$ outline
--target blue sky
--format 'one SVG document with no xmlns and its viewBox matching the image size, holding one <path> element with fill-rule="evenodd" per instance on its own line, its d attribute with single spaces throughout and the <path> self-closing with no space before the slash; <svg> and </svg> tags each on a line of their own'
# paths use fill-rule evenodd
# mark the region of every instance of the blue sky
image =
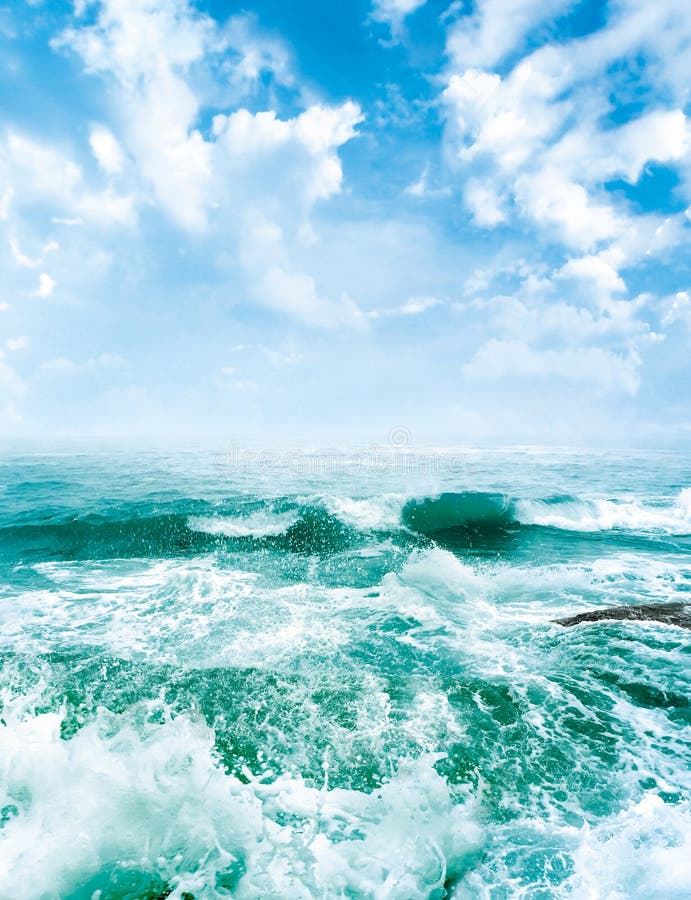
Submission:
<svg viewBox="0 0 691 900">
<path fill-rule="evenodd" d="M 381 440 L 396 426 L 408 428 L 417 442 L 673 445 L 691 441 L 691 124 L 691 7 L 686 0 L 595 2 L 552 0 L 353 0 L 341 4 L 301 0 L 258 0 L 250 5 L 217 0 L 29 0 L 0 6 L 0 431 L 6 435 L 215 435 L 312 442 L 345 438 Z"/>
</svg>

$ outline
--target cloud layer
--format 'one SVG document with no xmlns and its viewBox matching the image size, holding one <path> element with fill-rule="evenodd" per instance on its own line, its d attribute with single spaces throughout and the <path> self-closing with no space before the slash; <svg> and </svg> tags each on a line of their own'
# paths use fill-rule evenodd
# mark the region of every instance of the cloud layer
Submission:
<svg viewBox="0 0 691 900">
<path fill-rule="evenodd" d="M 412 430 L 451 437 L 498 437 L 496 423 L 513 410 L 504 439 L 513 441 L 518 420 L 527 439 L 587 439 L 608 420 L 613 441 L 632 433 L 682 439 L 688 433 L 689 237 L 691 230 L 691 127 L 689 121 L 691 14 L 686 3 L 615 0 L 595 12 L 566 0 L 478 0 L 469 11 L 454 2 L 442 12 L 421 0 L 374 0 L 369 10 L 332 12 L 343 24 L 317 37 L 320 13 L 278 16 L 258 0 L 250 11 L 220 19 L 200 0 L 80 0 L 70 12 L 32 6 L 16 10 L 3 34 L 8 104 L 0 129 L 0 262 L 7 274 L 0 298 L 0 419 L 8 432 L 91 431 L 270 429 L 376 429 L 383 420 L 408 421 Z M 31 105 L 40 87 L 46 108 Z"/>
</svg>

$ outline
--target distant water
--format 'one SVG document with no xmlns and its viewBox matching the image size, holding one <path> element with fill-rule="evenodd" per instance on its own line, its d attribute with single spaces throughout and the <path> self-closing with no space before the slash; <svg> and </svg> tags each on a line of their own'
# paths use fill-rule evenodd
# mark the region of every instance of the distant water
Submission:
<svg viewBox="0 0 691 900">
<path fill-rule="evenodd" d="M 691 458 L 671 453 L 558 453 L 538 450 L 240 456 L 236 452 L 4 452 L 0 466 L 0 898 L 111 900 L 118 898 L 392 898 L 592 898 L 666 900 L 691 897 L 691 631 L 656 621 L 604 621 L 564 628 L 553 620 L 597 608 L 691 600 Z"/>
</svg>

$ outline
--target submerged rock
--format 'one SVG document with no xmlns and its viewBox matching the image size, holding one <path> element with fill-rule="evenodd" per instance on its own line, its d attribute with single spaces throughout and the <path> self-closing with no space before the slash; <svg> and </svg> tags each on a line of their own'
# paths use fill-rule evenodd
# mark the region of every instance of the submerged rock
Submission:
<svg viewBox="0 0 691 900">
<path fill-rule="evenodd" d="M 555 620 L 557 624 L 567 626 L 611 620 L 657 621 L 691 630 L 691 604 L 683 602 L 673 602 L 657 604 L 640 604 L 592 610 L 571 616 Z"/>
</svg>

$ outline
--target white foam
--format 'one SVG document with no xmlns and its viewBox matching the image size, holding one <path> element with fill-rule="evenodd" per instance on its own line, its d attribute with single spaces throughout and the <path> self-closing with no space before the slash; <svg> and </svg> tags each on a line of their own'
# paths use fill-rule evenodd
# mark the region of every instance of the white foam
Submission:
<svg viewBox="0 0 691 900">
<path fill-rule="evenodd" d="M 471 900 L 510 896 L 524 900 L 535 896 L 566 900 L 688 900 L 691 880 L 691 808 L 688 802 L 670 804 L 654 793 L 648 792 L 611 815 L 577 826 L 564 823 L 556 808 L 538 817 L 525 813 L 507 824 L 489 828 L 488 841 L 490 848 L 483 863 L 467 875 L 450 893 L 451 900 Z"/>
<path fill-rule="evenodd" d="M 691 883 L 691 811 L 688 802 L 672 805 L 666 803 L 656 794 L 647 794 L 639 801 L 594 827 L 584 826 L 578 835 L 578 842 L 573 852 L 575 872 L 568 885 L 568 896 L 608 900 L 649 900 L 654 897 L 669 900 L 687 900 Z"/>
<path fill-rule="evenodd" d="M 645 532 L 659 532 L 673 534 L 691 534 L 691 488 L 685 488 L 675 500 L 653 504 L 639 500 L 581 499 L 552 503 L 540 500 L 517 500 L 514 507 L 517 520 L 523 524 L 551 527 L 567 530 L 589 532 L 618 529 Z"/>
<path fill-rule="evenodd" d="M 171 898 L 179 900 L 185 890 L 202 899 L 231 895 L 248 900 L 263 897 L 299 898 L 357 896 L 396 900 L 441 896 L 445 879 L 462 868 L 476 855 L 482 837 L 473 806 L 458 803 L 434 768 L 435 756 L 402 763 L 391 781 L 372 793 L 328 787 L 328 760 L 322 786 L 286 774 L 243 782 L 223 771 L 215 761 L 212 730 L 188 717 L 166 718 L 162 724 L 151 724 L 152 708 L 143 707 L 120 718 L 104 712 L 67 742 L 60 737 L 61 715 L 49 712 L 35 716 L 6 704 L 0 729 L 0 791 L 6 814 L 0 858 L 0 896 L 21 900 L 67 895 L 86 884 L 94 891 L 107 887 L 112 870 L 153 873 L 172 888 Z"/>
<path fill-rule="evenodd" d="M 328 510 L 346 524 L 362 530 L 381 530 L 394 529 L 400 527 L 402 510 L 408 498 L 404 495 L 390 493 L 364 499 L 355 499 L 346 497 L 328 496 L 322 499 Z"/>
<path fill-rule="evenodd" d="M 580 564 L 529 566 L 495 564 L 469 565 L 441 548 L 413 552 L 400 572 L 385 575 L 373 596 L 372 588 L 329 588 L 316 582 L 275 583 L 257 574 L 227 567 L 213 556 L 191 560 L 118 560 L 98 562 L 53 562 L 33 566 L 49 583 L 33 590 L 0 589 L 0 645 L 33 653 L 86 644 L 102 647 L 123 656 L 198 665 L 276 665 L 308 655 L 326 658 L 353 643 L 368 639 L 367 631 L 394 610 L 411 621 L 408 628 L 391 632 L 391 639 L 417 646 L 448 644 L 476 656 L 491 655 L 490 646 L 504 634 L 510 641 L 516 628 L 550 626 L 553 619 L 590 609 L 622 603 L 679 600 L 691 584 L 691 569 L 685 556 L 651 557 L 638 554 L 620 554 Z"/>
<path fill-rule="evenodd" d="M 268 510 L 262 509 L 249 514 L 240 516 L 213 516 L 189 517 L 187 524 L 190 529 L 207 534 L 234 538 L 243 537 L 261 538 L 283 534 L 298 521 L 298 511 L 288 511 L 279 513 Z"/>
<path fill-rule="evenodd" d="M 349 630 L 336 613 L 349 602 L 346 589 L 325 589 L 304 583 L 272 585 L 256 574 L 223 566 L 213 557 L 190 560 L 118 560 L 95 563 L 57 562 L 37 564 L 34 568 L 53 583 L 45 588 L 12 593 L 0 602 L 0 644 L 27 652 L 42 652 L 72 645 L 101 646 L 124 657 L 199 665 L 260 665 L 297 657 L 314 647 L 326 655 L 349 639 Z"/>
</svg>

